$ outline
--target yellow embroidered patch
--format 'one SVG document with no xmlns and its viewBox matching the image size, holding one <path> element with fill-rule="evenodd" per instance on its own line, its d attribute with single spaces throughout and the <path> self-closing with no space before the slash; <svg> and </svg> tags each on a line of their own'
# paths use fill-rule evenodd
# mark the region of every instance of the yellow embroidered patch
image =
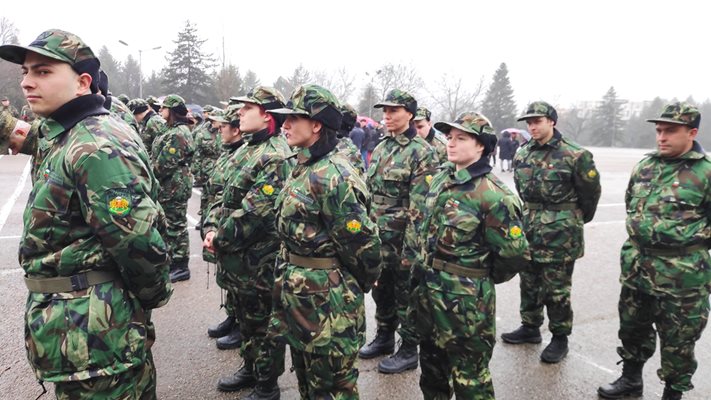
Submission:
<svg viewBox="0 0 711 400">
<path fill-rule="evenodd" d="M 354 233 L 352 234 L 359 233 L 361 230 L 361 226 L 362 226 L 360 222 L 356 220 L 351 220 L 347 222 L 346 227 L 349 232 Z"/>
<path fill-rule="evenodd" d="M 588 171 L 587 176 L 592 179 L 593 177 L 594 179 L 597 175 L 597 171 L 594 169 L 592 169 Z"/>
<path fill-rule="evenodd" d="M 176 149 L 172 147 L 168 149 L 168 151 L 170 154 L 174 154 L 176 153 Z"/>
<path fill-rule="evenodd" d="M 121 216 L 125 215 L 130 209 L 130 205 L 129 201 L 125 198 L 118 195 L 109 201 L 109 212 L 114 215 Z"/>
<path fill-rule="evenodd" d="M 425 179 L 427 184 L 430 184 L 432 180 L 432 176 L 431 175 L 427 175 Z"/>
<path fill-rule="evenodd" d="M 274 192 L 274 187 L 268 184 L 265 184 L 262 188 L 262 192 L 267 195 L 272 195 Z"/>
<path fill-rule="evenodd" d="M 509 234 L 512 239 L 516 239 L 520 238 L 523 234 L 522 229 L 518 226 L 514 226 L 510 228 L 509 233 Z"/>
</svg>

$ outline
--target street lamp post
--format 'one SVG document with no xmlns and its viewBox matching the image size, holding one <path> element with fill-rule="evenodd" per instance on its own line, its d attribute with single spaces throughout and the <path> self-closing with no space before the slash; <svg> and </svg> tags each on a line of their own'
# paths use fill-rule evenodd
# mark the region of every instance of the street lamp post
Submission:
<svg viewBox="0 0 711 400">
<path fill-rule="evenodd" d="M 163 48 L 160 46 L 158 46 L 153 48 L 147 49 L 138 49 L 139 55 L 139 98 L 143 98 L 142 85 L 142 52 L 147 51 L 157 50 Z M 118 42 L 130 48 L 131 47 L 129 44 L 122 40 L 118 40 Z"/>
</svg>

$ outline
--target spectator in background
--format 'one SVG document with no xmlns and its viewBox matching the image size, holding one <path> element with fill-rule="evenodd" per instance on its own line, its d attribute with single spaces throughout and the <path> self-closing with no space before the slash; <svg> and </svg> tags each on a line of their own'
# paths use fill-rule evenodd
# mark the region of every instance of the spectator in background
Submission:
<svg viewBox="0 0 711 400">
<path fill-rule="evenodd" d="M 508 131 L 503 131 L 502 136 L 498 143 L 499 149 L 499 153 L 501 172 L 508 172 L 512 171 L 512 163 L 513 157 L 518 147 L 518 143 L 511 138 L 511 133 Z"/>
<path fill-rule="evenodd" d="M 365 131 L 361 127 L 361 121 L 356 121 L 354 128 L 350 131 L 349 136 L 354 144 L 359 150 L 365 166 L 367 169 L 367 152 L 364 146 L 366 135 Z"/>
</svg>

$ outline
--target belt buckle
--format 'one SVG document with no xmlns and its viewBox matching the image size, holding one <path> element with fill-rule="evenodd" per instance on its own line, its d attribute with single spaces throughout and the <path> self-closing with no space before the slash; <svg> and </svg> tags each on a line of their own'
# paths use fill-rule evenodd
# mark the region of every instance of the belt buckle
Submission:
<svg viewBox="0 0 711 400">
<path fill-rule="evenodd" d="M 74 275 L 70 277 L 70 279 L 72 287 L 72 291 L 78 291 L 83 290 L 89 287 L 88 280 L 86 273 L 82 273 L 80 274 Z"/>
</svg>

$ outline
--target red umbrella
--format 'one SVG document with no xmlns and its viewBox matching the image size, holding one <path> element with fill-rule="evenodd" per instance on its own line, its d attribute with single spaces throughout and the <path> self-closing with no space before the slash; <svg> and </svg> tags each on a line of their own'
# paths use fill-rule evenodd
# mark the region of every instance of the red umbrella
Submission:
<svg viewBox="0 0 711 400">
<path fill-rule="evenodd" d="M 358 116 L 357 118 L 358 122 L 361 122 L 361 124 L 368 124 L 372 126 L 373 127 L 377 126 L 377 123 L 371 118 L 367 116 Z"/>
</svg>

